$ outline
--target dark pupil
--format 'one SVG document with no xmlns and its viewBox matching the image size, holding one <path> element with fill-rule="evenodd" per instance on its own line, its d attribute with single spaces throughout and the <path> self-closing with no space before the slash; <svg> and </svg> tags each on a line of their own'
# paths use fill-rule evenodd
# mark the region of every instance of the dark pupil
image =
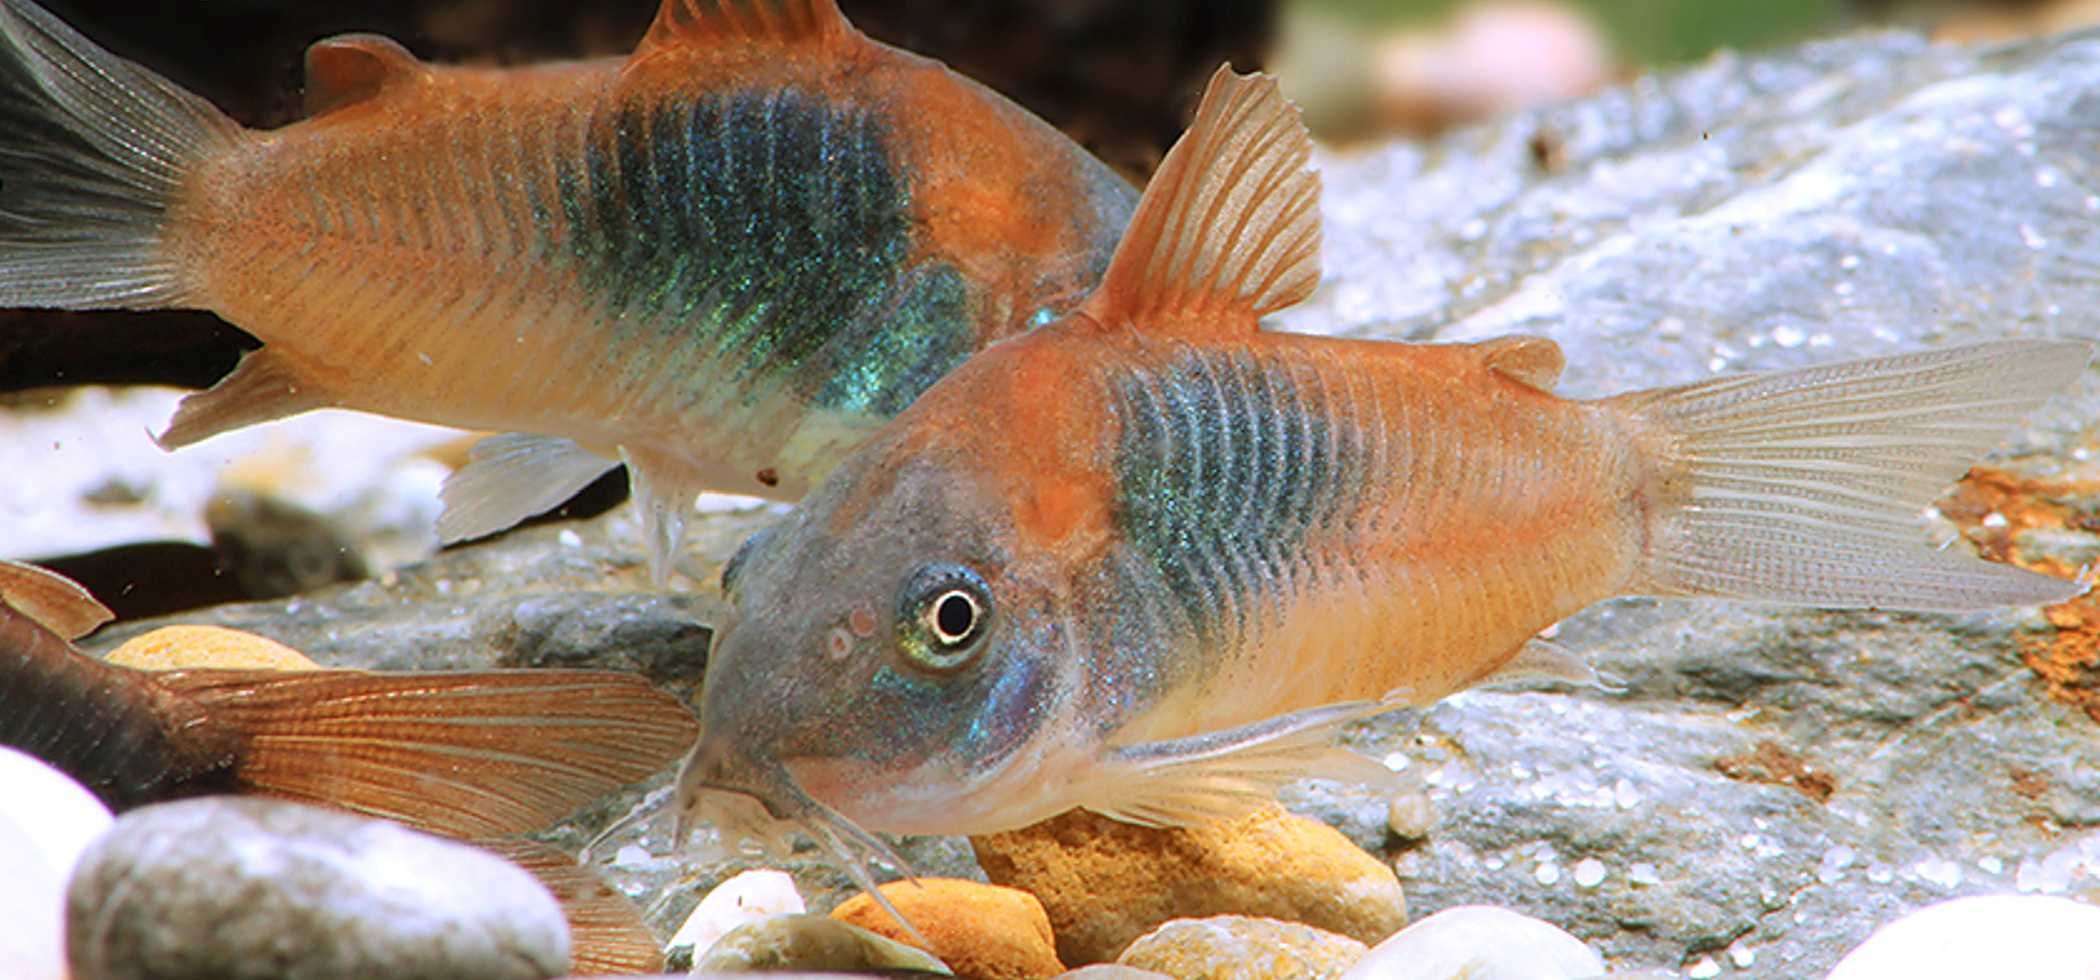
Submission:
<svg viewBox="0 0 2100 980">
<path fill-rule="evenodd" d="M 974 625 L 975 611 L 971 602 L 961 594 L 952 592 L 939 599 L 935 612 L 935 624 L 943 639 L 951 642 L 961 639 Z"/>
</svg>

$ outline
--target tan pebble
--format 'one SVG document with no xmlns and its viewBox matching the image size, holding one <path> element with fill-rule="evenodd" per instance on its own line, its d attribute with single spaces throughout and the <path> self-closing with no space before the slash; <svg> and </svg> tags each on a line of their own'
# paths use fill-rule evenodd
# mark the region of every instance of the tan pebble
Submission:
<svg viewBox="0 0 2100 980">
<path fill-rule="evenodd" d="M 1365 955 L 1369 946 L 1359 941 L 1298 923 L 1231 915 L 1170 921 L 1132 943 L 1118 959 L 1125 965 L 1156 971 L 1184 980 L 1286 980 L 1290 978 L 1329 978 L 1339 976 Z"/>
<path fill-rule="evenodd" d="M 1134 940 L 1169 920 L 1235 914 L 1304 923 L 1367 943 L 1377 942 L 1407 924 L 1404 894 L 1393 870 L 1323 823 L 1296 816 L 1271 805 L 1240 819 L 1178 829 L 1142 828 L 1078 810 L 1022 830 L 972 839 L 976 857 L 992 882 L 1028 890 L 1041 900 L 1055 933 L 1059 956 L 1068 964 L 1111 961 Z"/>
<path fill-rule="evenodd" d="M 271 639 L 247 632 L 214 626 L 183 625 L 160 628 L 127 641 L 106 657 L 110 664 L 151 671 L 202 668 L 239 669 L 312 670 L 319 666 L 301 652 Z"/>
<path fill-rule="evenodd" d="M 1017 980 L 1052 976 L 1065 970 L 1056 954 L 1050 922 L 1041 903 L 1033 895 L 1020 890 L 958 879 L 920 878 L 918 884 L 895 882 L 881 886 L 882 892 L 930 942 L 927 949 L 960 975 L 987 980 Z M 832 914 L 834 918 L 901 942 L 915 941 L 865 892 L 840 905 Z"/>
</svg>

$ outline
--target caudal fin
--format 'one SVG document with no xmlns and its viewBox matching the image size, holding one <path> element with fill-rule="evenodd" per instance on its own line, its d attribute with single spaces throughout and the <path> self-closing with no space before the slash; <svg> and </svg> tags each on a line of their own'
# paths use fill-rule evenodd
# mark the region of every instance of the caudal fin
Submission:
<svg viewBox="0 0 2100 980">
<path fill-rule="evenodd" d="M 155 680 L 202 706 L 207 717 L 242 733 L 242 747 L 231 774 L 238 789 L 322 803 L 461 838 L 498 837 L 543 829 L 580 806 L 667 767 L 696 740 L 698 725 L 683 704 L 636 675 L 616 672 L 539 670 L 402 673 L 193 670 L 156 674 Z"/>
<path fill-rule="evenodd" d="M 162 247 L 166 211 L 194 161 L 239 137 L 239 127 L 208 103 L 171 82 L 103 50 L 28 0 L 0 0 L 0 171 L 0 307 L 146 308 L 182 305 L 186 288 L 182 271 Z"/>
<path fill-rule="evenodd" d="M 1703 595 L 1826 606 L 1951 611 L 2060 602 L 2082 591 L 2073 583 L 1978 559 L 1959 549 L 1935 549 L 1924 538 L 1918 515 L 1977 459 L 2047 399 L 2080 376 L 2093 352 L 2092 344 L 2073 341 L 2013 340 L 1761 375 L 1734 377 L 1621 396 L 1609 402 L 1646 423 L 1652 469 L 1648 483 L 1650 537 L 1643 572 L 1632 591 L 1658 595 Z"/>
<path fill-rule="evenodd" d="M 570 972 L 578 976 L 656 974 L 666 966 L 662 952 L 635 904 L 568 853 L 548 844 L 532 840 L 512 838 L 475 843 L 531 872 L 559 902 L 570 927 L 571 951 Z"/>
</svg>

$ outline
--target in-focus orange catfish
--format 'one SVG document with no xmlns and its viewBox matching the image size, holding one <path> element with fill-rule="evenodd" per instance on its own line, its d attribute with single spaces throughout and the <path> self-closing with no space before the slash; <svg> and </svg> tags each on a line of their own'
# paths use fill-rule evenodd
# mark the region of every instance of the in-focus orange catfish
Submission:
<svg viewBox="0 0 2100 980">
<path fill-rule="evenodd" d="M 2080 586 L 1929 545 L 1917 513 L 2011 426 L 2086 369 L 2090 343 L 2014 340 L 1573 401 L 1550 392 L 1563 359 L 1547 339 L 1511 338 L 1474 345 L 1408 345 L 1259 331 L 1256 321 L 1307 296 L 1318 280 L 1317 178 L 1305 169 L 1310 141 L 1272 82 L 1220 74 L 1146 193 L 1100 289 L 1065 321 L 988 349 L 945 378 L 859 450 L 782 523 L 752 539 L 724 575 L 735 614 L 709 661 L 701 735 L 679 778 L 679 818 L 763 837 L 786 820 L 821 838 L 865 881 L 867 858 L 895 859 L 871 831 L 954 834 L 1009 830 L 1078 806 L 1141 824 L 1177 824 L 1233 813 L 1300 775 L 1391 776 L 1330 742 L 1338 725 L 1397 704 L 1422 704 L 1488 680 L 1584 673 L 1578 661 L 1533 637 L 1545 626 L 1612 595 L 1697 595 L 1839 607 L 1957 610 L 2063 601 Z"/>
<path fill-rule="evenodd" d="M 432 67 L 386 38 L 358 34 L 320 41 L 307 53 L 309 119 L 268 133 L 242 129 L 198 97 L 97 47 L 28 0 L 0 2 L 0 307 L 209 308 L 265 342 L 216 387 L 187 399 L 160 441 L 172 448 L 259 421 L 327 405 L 515 434 L 487 442 L 448 488 L 441 535 L 451 541 L 497 530 L 562 500 L 624 457 L 635 479 L 660 577 L 695 492 L 708 489 L 796 499 L 859 441 L 976 349 L 1067 313 L 1097 282 L 1137 196 L 1127 183 L 1038 118 L 937 63 L 876 43 L 848 25 L 831 0 L 667 0 L 632 57 L 509 69 Z"/>
</svg>

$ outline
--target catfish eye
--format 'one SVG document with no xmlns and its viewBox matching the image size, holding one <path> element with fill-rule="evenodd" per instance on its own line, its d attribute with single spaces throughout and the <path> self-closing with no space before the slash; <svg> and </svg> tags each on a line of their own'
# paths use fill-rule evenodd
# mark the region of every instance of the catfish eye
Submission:
<svg viewBox="0 0 2100 980">
<path fill-rule="evenodd" d="M 936 599 L 931 607 L 928 624 L 936 641 L 946 647 L 961 646 L 974 636 L 981 611 L 976 599 L 966 592 L 958 589 L 947 592 Z"/>
<path fill-rule="evenodd" d="M 899 619 L 903 652 L 919 667 L 938 672 L 956 671 L 976 658 L 991 619 L 992 604 L 988 586 L 975 571 L 960 565 L 936 564 L 922 567 L 909 579 L 901 597 L 903 606 Z"/>
</svg>

